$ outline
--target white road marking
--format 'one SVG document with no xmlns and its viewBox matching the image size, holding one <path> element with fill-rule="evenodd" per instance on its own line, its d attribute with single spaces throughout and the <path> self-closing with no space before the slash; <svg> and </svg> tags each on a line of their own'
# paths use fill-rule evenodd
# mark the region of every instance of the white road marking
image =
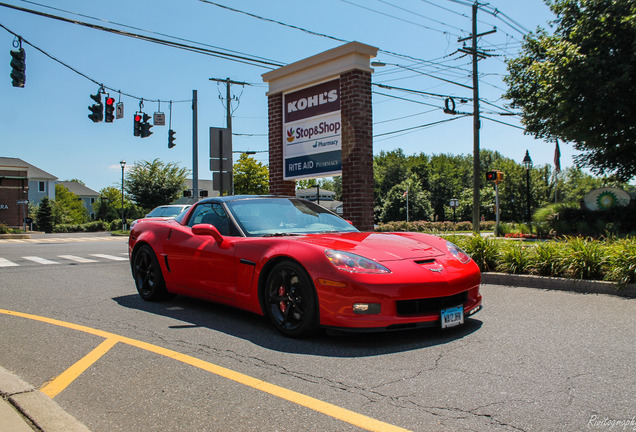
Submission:
<svg viewBox="0 0 636 432">
<path fill-rule="evenodd" d="M 34 256 L 25 256 L 21 258 L 23 258 L 40 264 L 46 265 L 55 264 L 60 264 L 57 262 L 45 259 L 40 257 Z"/>
<path fill-rule="evenodd" d="M 6 267 L 19 266 L 19 264 L 17 264 L 4 258 L 0 258 L 0 267 Z"/>
<path fill-rule="evenodd" d="M 79 263 L 93 263 L 98 261 L 92 259 L 80 257 L 72 255 L 59 255 L 59 257 L 65 259 L 73 261 Z"/>
<path fill-rule="evenodd" d="M 91 254 L 91 256 L 107 259 L 115 261 L 126 261 L 129 259 L 125 258 L 112 255 L 104 254 Z"/>
</svg>

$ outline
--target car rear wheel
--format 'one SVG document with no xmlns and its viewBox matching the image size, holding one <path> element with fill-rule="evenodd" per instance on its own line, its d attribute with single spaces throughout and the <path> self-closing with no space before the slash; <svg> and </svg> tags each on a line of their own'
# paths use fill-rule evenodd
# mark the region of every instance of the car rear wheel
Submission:
<svg viewBox="0 0 636 432">
<path fill-rule="evenodd" d="M 172 296 L 166 289 L 165 284 L 158 261 L 154 252 L 149 246 L 143 244 L 135 254 L 133 263 L 134 279 L 139 294 L 144 300 L 151 301 L 157 301 L 166 299 Z"/>
<path fill-rule="evenodd" d="M 265 288 L 265 313 L 277 329 L 287 337 L 299 337 L 308 333 L 316 327 L 317 319 L 317 303 L 315 291 L 312 281 L 304 269 L 297 263 L 290 261 L 285 261 L 276 265 L 268 276 Z"/>
</svg>

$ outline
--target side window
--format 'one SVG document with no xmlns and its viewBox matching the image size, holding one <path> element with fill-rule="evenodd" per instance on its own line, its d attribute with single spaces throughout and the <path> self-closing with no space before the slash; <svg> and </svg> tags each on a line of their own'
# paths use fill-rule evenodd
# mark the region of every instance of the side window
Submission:
<svg viewBox="0 0 636 432">
<path fill-rule="evenodd" d="M 222 205 L 217 203 L 204 203 L 206 204 L 201 204 L 196 207 L 193 214 L 187 225 L 191 227 L 197 224 L 210 224 L 215 226 L 221 235 L 225 236 L 230 235 L 230 224 L 229 219 Z"/>
</svg>

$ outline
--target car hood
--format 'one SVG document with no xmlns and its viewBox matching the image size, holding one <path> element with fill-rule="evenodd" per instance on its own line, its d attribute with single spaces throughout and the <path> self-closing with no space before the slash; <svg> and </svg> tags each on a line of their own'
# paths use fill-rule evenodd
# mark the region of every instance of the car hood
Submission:
<svg viewBox="0 0 636 432">
<path fill-rule="evenodd" d="M 354 253 L 380 262 L 387 261 L 410 259 L 425 259 L 443 255 L 447 252 L 441 251 L 423 240 L 420 236 L 407 233 L 382 233 L 357 232 L 353 233 L 317 234 L 297 238 L 298 241 L 314 244 L 321 247 Z"/>
</svg>

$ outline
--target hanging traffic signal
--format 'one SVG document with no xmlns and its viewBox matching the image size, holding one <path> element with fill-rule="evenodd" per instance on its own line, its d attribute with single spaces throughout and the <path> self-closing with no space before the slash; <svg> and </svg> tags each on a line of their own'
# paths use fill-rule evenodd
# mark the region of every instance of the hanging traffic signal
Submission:
<svg viewBox="0 0 636 432">
<path fill-rule="evenodd" d="M 104 107 L 102 103 L 101 94 L 99 91 L 97 94 L 91 94 L 90 96 L 96 103 L 87 108 L 92 112 L 87 117 L 94 122 L 101 122 L 104 116 L 103 111 L 104 111 Z"/>
<path fill-rule="evenodd" d="M 109 123 L 114 121 L 115 116 L 114 115 L 114 109 L 115 99 L 111 97 L 107 97 L 105 101 L 106 104 L 105 107 L 104 121 Z"/>
<path fill-rule="evenodd" d="M 141 123 L 140 130 L 140 134 L 141 138 L 144 138 L 150 136 L 153 132 L 149 131 L 152 127 L 153 126 L 148 123 L 149 118 L 151 117 L 145 113 L 142 113 L 143 118 Z"/>
<path fill-rule="evenodd" d="M 173 148 L 176 144 L 174 143 L 175 139 L 175 131 L 171 129 L 169 129 L 169 135 L 168 144 L 168 148 Z"/>
<path fill-rule="evenodd" d="M 25 57 L 26 59 L 26 52 L 22 47 L 17 50 L 11 50 L 10 53 L 12 58 L 10 63 L 12 70 L 10 75 L 12 79 L 12 86 L 22 88 L 25 86 L 26 76 L 25 72 L 26 68 Z"/>
<path fill-rule="evenodd" d="M 142 117 L 140 113 L 135 113 L 134 120 L 134 136 L 137 137 L 141 135 L 141 123 Z"/>
</svg>

